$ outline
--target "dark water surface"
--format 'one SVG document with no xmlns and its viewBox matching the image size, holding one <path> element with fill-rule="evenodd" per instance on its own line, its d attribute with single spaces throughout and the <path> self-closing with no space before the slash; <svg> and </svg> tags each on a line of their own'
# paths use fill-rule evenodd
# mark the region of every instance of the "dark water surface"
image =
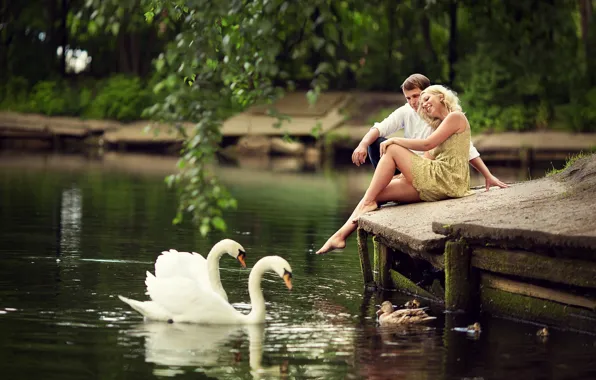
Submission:
<svg viewBox="0 0 596 380">
<path fill-rule="evenodd" d="M 145 379 L 159 377 L 206 379 L 294 378 L 341 379 L 596 379 L 596 337 L 555 329 L 548 340 L 542 341 L 535 336 L 538 326 L 512 321 L 480 317 L 483 331 L 479 336 L 469 336 L 450 329 L 471 322 L 431 309 L 438 319 L 429 326 L 387 329 L 376 327 L 375 308 L 385 298 L 401 304 L 409 298 L 396 293 L 370 294 L 363 292 L 355 241 L 351 239 L 343 252 L 320 257 L 312 254 L 347 217 L 370 180 L 369 170 L 336 170 L 292 171 L 300 166 L 290 160 L 244 162 L 242 167 L 227 167 L 216 170 L 240 203 L 237 210 L 226 215 L 230 231 L 203 239 L 192 225 L 172 226 L 176 203 L 175 194 L 164 186 L 163 178 L 176 164 L 173 158 L 110 154 L 100 161 L 74 156 L 0 154 L 0 379 Z M 153 271 L 154 258 L 164 249 L 192 250 L 206 254 L 213 244 L 224 237 L 235 239 L 246 247 L 249 268 L 262 256 L 276 254 L 288 259 L 294 271 L 294 290 L 289 292 L 277 276 L 266 275 L 263 284 L 267 307 L 267 325 L 250 328 L 203 326 L 143 322 L 141 317 L 115 297 L 119 294 L 144 301 L 145 270 Z M 221 261 L 223 282 L 232 303 L 240 310 L 248 311 L 247 270 L 242 270 L 235 261 L 225 256 Z M 529 173 L 517 170 L 494 170 L 503 180 L 524 180 Z"/>
</svg>

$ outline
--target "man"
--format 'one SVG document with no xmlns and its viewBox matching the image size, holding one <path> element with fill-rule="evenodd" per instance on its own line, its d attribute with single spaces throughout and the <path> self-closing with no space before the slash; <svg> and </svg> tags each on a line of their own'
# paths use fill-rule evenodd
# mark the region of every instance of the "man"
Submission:
<svg viewBox="0 0 596 380">
<path fill-rule="evenodd" d="M 360 143 L 353 153 L 352 158 L 353 163 L 359 166 L 365 162 L 367 154 L 375 169 L 380 159 L 380 144 L 387 139 L 385 137 L 403 128 L 405 138 L 423 139 L 429 136 L 434 130 L 418 116 L 417 112 L 420 93 L 425 89 L 430 86 L 430 80 L 425 76 L 421 74 L 411 74 L 403 83 L 401 87 L 408 104 L 402 106 L 396 110 L 380 123 L 376 123 L 362 139 Z M 475 147 L 470 142 L 470 154 L 469 159 L 472 166 L 484 176 L 485 180 L 486 190 L 489 190 L 491 186 L 497 186 L 503 188 L 509 187 L 493 175 L 484 163 Z M 414 151 L 420 155 L 425 153 Z M 395 174 L 400 174 L 397 170 Z"/>
</svg>

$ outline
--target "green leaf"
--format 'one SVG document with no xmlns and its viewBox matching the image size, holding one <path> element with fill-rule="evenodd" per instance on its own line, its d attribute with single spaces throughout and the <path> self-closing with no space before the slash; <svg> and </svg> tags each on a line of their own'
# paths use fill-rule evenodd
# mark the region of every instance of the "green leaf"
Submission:
<svg viewBox="0 0 596 380">
<path fill-rule="evenodd" d="M 329 44 L 326 45 L 326 51 L 329 56 L 334 57 L 335 57 L 336 51 L 336 49 L 334 45 L 329 43 Z"/>
<path fill-rule="evenodd" d="M 149 11 L 144 14 L 144 15 L 147 22 L 150 23 L 153 21 L 155 15 L 153 11 Z"/>
<path fill-rule="evenodd" d="M 111 30 L 113 35 L 116 36 L 118 35 L 120 27 L 120 24 L 117 22 L 116 22 L 111 25 Z"/>
<path fill-rule="evenodd" d="M 214 228 L 221 231 L 225 231 L 226 229 L 226 224 L 224 220 L 220 217 L 219 216 L 215 216 L 212 220 L 211 222 Z"/>
<path fill-rule="evenodd" d="M 200 233 L 202 236 L 206 236 L 210 231 L 210 226 L 207 224 L 202 224 L 199 229 Z"/>
<path fill-rule="evenodd" d="M 91 35 L 95 35 L 96 34 L 98 29 L 97 25 L 94 21 L 90 21 L 88 25 L 88 30 Z"/>
<path fill-rule="evenodd" d="M 312 106 L 313 105 L 317 102 L 318 96 L 319 95 L 316 91 L 312 90 L 309 90 L 306 95 L 308 103 Z"/>
<path fill-rule="evenodd" d="M 320 138 L 321 133 L 322 129 L 322 123 L 319 121 L 318 121 L 311 131 L 311 135 L 316 139 Z"/>
<path fill-rule="evenodd" d="M 165 60 L 161 57 L 160 57 L 156 59 L 155 64 L 157 72 L 161 72 L 163 69 L 165 65 Z"/>
</svg>

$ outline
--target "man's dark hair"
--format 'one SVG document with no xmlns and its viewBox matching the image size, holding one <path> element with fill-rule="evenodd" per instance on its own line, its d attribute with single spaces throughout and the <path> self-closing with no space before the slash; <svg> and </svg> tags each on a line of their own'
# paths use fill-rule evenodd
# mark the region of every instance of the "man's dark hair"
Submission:
<svg viewBox="0 0 596 380">
<path fill-rule="evenodd" d="M 411 75 L 405 80 L 401 86 L 402 90 L 406 90 L 410 91 L 417 88 L 421 90 L 425 90 L 426 88 L 430 86 L 430 80 L 425 76 L 421 74 L 416 73 Z"/>
</svg>

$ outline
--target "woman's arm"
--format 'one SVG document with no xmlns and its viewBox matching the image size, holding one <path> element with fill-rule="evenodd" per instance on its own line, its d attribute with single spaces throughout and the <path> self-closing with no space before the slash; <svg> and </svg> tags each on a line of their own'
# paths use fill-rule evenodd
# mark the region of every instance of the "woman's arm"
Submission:
<svg viewBox="0 0 596 380">
<path fill-rule="evenodd" d="M 387 147 L 392 144 L 397 144 L 411 150 L 424 151 L 428 151 L 434 148 L 443 142 L 452 135 L 461 129 L 466 126 L 466 117 L 460 112 L 453 112 L 448 115 L 434 132 L 430 136 L 425 139 L 417 139 L 393 138 L 386 141 L 381 144 L 381 154 L 384 154 Z"/>
</svg>

